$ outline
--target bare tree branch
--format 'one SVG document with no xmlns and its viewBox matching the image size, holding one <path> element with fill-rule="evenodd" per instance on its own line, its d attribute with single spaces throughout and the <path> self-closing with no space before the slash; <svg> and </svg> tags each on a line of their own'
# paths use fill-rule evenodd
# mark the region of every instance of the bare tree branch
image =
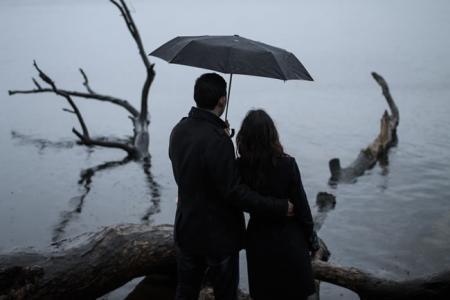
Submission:
<svg viewBox="0 0 450 300">
<path fill-rule="evenodd" d="M 72 112 L 76 115 L 82 129 L 82 133 L 81 133 L 73 127 L 72 131 L 80 140 L 84 144 L 88 146 L 99 146 L 113 148 L 117 148 L 121 149 L 125 151 L 130 155 L 135 154 L 135 148 L 127 144 L 122 143 L 114 141 L 95 139 L 91 138 L 87 127 L 81 113 L 71 97 L 71 96 L 63 91 L 59 90 L 53 80 L 39 68 L 36 62 L 34 61 L 34 66 L 38 72 L 41 79 L 52 87 L 52 91 L 56 94 L 65 98 L 68 102 L 72 108 Z"/>
<path fill-rule="evenodd" d="M 75 114 L 75 111 L 65 108 L 62 109 L 62 110 L 69 113 Z"/>
<path fill-rule="evenodd" d="M 89 81 L 87 76 L 82 68 L 79 68 L 79 70 L 82 75 L 84 80 L 83 84 L 88 92 L 91 94 L 96 94 L 91 88 L 89 84 Z"/>
<path fill-rule="evenodd" d="M 89 139 L 89 133 L 87 127 L 81 114 L 78 108 L 75 104 L 71 97 L 69 95 L 58 90 L 53 80 L 39 68 L 35 60 L 33 63 L 34 66 L 38 72 L 41 79 L 52 87 L 54 93 L 63 97 L 68 101 L 73 110 L 76 115 L 81 127 L 82 127 L 83 132 L 83 136 L 84 136 Z"/>
<path fill-rule="evenodd" d="M 46 75 L 38 66 L 35 60 L 33 60 L 33 65 L 38 72 L 40 78 L 45 82 L 50 85 L 53 89 L 54 90 L 56 90 L 55 84 L 54 84 L 53 80 Z"/>
<path fill-rule="evenodd" d="M 384 78 L 375 72 L 372 72 L 371 74 L 377 83 L 381 86 L 382 90 L 382 92 L 390 108 L 392 116 L 392 119 L 394 123 L 393 125 L 397 126 L 399 122 L 399 111 L 390 93 L 389 87 L 388 86 Z"/>
<path fill-rule="evenodd" d="M 124 0 L 119 0 L 120 4 L 115 0 L 110 0 L 120 11 L 131 34 L 137 45 L 140 55 L 145 67 L 147 72 L 147 76 L 142 89 L 141 102 L 140 121 L 144 123 L 144 122 L 148 121 L 148 96 L 151 85 L 155 76 L 154 65 L 150 63 L 143 46 L 142 40 L 129 10 Z"/>
<path fill-rule="evenodd" d="M 133 117 L 139 117 L 139 112 L 126 100 L 106 95 L 98 94 L 85 93 L 76 91 L 72 91 L 61 89 L 59 91 L 70 96 L 84 98 L 89 99 L 93 99 L 101 101 L 108 102 L 118 105 L 126 109 Z M 23 94 L 51 93 L 55 91 L 50 88 L 40 88 L 42 89 L 24 90 L 10 90 L 8 95 Z"/>
<path fill-rule="evenodd" d="M 129 155 L 134 156 L 136 151 L 136 149 L 132 146 L 118 141 L 114 141 L 103 139 L 93 139 L 89 136 L 86 136 L 74 128 L 72 128 L 72 132 L 80 139 L 81 143 L 87 146 L 99 146 L 109 148 L 116 148 L 121 149 L 127 152 Z"/>
<path fill-rule="evenodd" d="M 42 90 L 42 88 L 35 78 L 33 76 L 32 80 L 35 85 L 36 86 L 38 90 Z"/>
<path fill-rule="evenodd" d="M 118 9 L 123 17 L 125 21 L 126 25 L 130 32 L 134 39 L 134 37 L 135 33 L 130 21 L 126 12 L 122 6 L 117 2 L 114 0 L 110 0 L 110 2 L 114 4 Z"/>
</svg>

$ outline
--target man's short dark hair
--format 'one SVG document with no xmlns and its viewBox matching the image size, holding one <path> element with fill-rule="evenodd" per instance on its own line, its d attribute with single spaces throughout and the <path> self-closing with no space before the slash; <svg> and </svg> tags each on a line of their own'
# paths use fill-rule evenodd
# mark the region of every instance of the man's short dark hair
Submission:
<svg viewBox="0 0 450 300">
<path fill-rule="evenodd" d="M 197 107 L 210 110 L 214 109 L 217 104 L 219 100 L 222 96 L 226 96 L 226 83 L 223 77 L 215 73 L 206 73 L 197 78 L 195 83 L 194 92 L 194 99 L 197 105 Z"/>
</svg>

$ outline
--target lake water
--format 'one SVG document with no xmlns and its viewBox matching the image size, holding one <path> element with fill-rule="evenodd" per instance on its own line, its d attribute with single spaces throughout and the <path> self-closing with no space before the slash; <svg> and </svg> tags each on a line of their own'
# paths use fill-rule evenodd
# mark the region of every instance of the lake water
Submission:
<svg viewBox="0 0 450 300">
<path fill-rule="evenodd" d="M 237 129 L 247 110 L 256 107 L 266 109 L 276 122 L 286 151 L 297 158 L 311 206 L 318 191 L 329 191 L 337 196 L 337 207 L 330 213 L 319 234 L 331 249 L 333 263 L 357 267 L 384 277 L 404 280 L 450 268 L 450 61 L 448 57 L 450 46 L 450 1 L 381 1 L 225 1 L 217 4 L 211 1 L 191 1 L 187 2 L 128 0 L 148 52 L 177 35 L 237 34 L 290 50 L 301 60 L 314 78 L 315 82 L 283 81 L 245 76 L 234 76 L 229 121 Z M 87 184 L 78 184 L 82 170 L 122 159 L 126 156 L 121 151 L 101 148 L 91 150 L 75 144 L 71 128 L 78 125 L 74 116 L 63 112 L 65 100 L 52 95 L 20 95 L 9 97 L 6 90 L 32 88 L 33 58 L 61 87 L 83 90 L 82 79 L 77 69 L 82 66 L 89 75 L 92 88 L 97 91 L 126 98 L 137 107 L 145 74 L 136 47 L 115 7 L 106 1 L 1 0 L 0 7 L 1 42 L 0 54 L 0 252 L 27 247 L 43 250 L 54 240 L 97 229 L 102 226 L 120 223 L 140 223 L 145 215 L 152 224 L 172 223 L 174 218 L 176 189 L 167 153 L 169 133 L 174 124 L 187 113 L 192 103 L 193 82 L 205 70 L 173 65 L 152 57 L 157 74 L 150 93 L 152 175 L 159 187 L 160 198 L 154 194 L 141 165 L 133 162 L 98 171 Z M 386 78 L 400 111 L 399 145 L 390 151 L 390 164 L 385 170 L 377 166 L 358 179 L 356 183 L 332 188 L 327 185 L 329 159 L 339 157 L 344 167 L 378 134 L 380 117 L 387 106 L 380 89 L 369 73 L 375 70 Z M 81 99 L 77 102 L 93 135 L 124 137 L 132 133 L 126 111 L 113 105 Z M 356 299 L 349 291 L 323 284 L 322 299 Z M 122 299 L 129 289 L 123 288 L 108 296 L 109 299 Z M 247 289 L 245 264 L 242 260 L 241 288 Z"/>
</svg>

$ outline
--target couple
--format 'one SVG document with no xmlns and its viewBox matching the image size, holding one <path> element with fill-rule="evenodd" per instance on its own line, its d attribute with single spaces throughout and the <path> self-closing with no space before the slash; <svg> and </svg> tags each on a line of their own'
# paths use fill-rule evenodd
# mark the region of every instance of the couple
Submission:
<svg viewBox="0 0 450 300">
<path fill-rule="evenodd" d="M 319 248 L 309 207 L 295 159 L 284 153 L 274 123 L 268 114 L 262 110 L 252 110 L 246 116 L 236 138 L 238 159 L 236 159 L 233 143 L 228 133 L 229 127 L 220 117 L 224 111 L 226 100 L 226 81 L 217 73 L 206 73 L 196 80 L 194 90 L 195 107 L 173 129 L 170 138 L 169 153 L 176 182 L 178 186 L 178 201 L 176 213 L 174 235 L 177 254 L 177 280 L 176 299 L 191 300 L 198 299 L 199 291 L 205 277 L 212 283 L 216 299 L 236 300 L 239 280 L 239 251 L 246 247 L 250 293 L 253 300 L 304 299 L 315 291 L 310 256 Z M 250 213 L 250 219 L 246 231 L 243 211 Z"/>
</svg>

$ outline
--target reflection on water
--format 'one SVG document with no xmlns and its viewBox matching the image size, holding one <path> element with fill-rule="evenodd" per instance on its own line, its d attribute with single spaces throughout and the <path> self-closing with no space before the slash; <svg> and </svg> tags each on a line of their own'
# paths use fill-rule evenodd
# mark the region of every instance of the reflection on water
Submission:
<svg viewBox="0 0 450 300">
<path fill-rule="evenodd" d="M 87 169 L 82 170 L 80 175 L 80 179 L 77 183 L 82 186 L 83 190 L 81 195 L 76 196 L 70 199 L 69 203 L 71 207 L 74 207 L 74 209 L 69 211 L 65 211 L 61 213 L 61 219 L 59 223 L 54 227 L 52 237 L 52 241 L 55 242 L 61 239 L 64 235 L 66 226 L 78 215 L 82 213 L 83 206 L 85 202 L 85 199 L 89 193 L 91 189 L 92 179 L 96 173 L 105 170 L 111 169 L 115 167 L 123 165 L 131 161 L 131 158 L 126 157 L 122 160 L 116 161 L 109 161 Z"/>
<path fill-rule="evenodd" d="M 142 163 L 142 167 L 144 172 L 148 188 L 149 188 L 151 197 L 151 206 L 147 209 L 146 213 L 142 216 L 141 220 L 146 222 L 151 223 L 150 217 L 155 214 L 160 212 L 160 201 L 161 199 L 160 186 L 154 177 L 151 171 L 151 156 L 144 158 Z"/>
<path fill-rule="evenodd" d="M 72 209 L 64 211 L 60 214 L 60 221 L 54 226 L 52 236 L 52 242 L 55 243 L 63 238 L 65 233 L 65 229 L 71 221 L 75 219 L 82 213 L 86 198 L 91 190 L 94 176 L 98 173 L 106 170 L 110 170 L 133 161 L 132 157 L 126 156 L 125 158 L 115 161 L 108 161 L 89 168 L 84 169 L 80 172 L 80 176 L 78 183 L 82 190 L 80 195 L 75 196 L 70 199 L 69 204 Z M 160 186 L 153 176 L 151 169 L 151 157 L 150 155 L 143 160 L 138 162 L 142 167 L 149 191 L 150 199 L 150 205 L 141 219 L 142 221 L 150 224 L 152 222 L 151 217 L 155 214 L 160 212 L 160 203 L 161 197 L 160 190 Z M 46 149 L 51 148 L 58 149 L 71 148 L 78 144 L 73 141 L 53 141 L 46 139 L 33 137 L 33 136 L 20 133 L 16 131 L 12 131 L 11 136 L 14 140 L 18 140 L 19 145 L 31 145 L 38 148 L 39 154 L 43 154 Z M 93 147 L 87 147 L 83 145 L 82 147 L 86 147 L 89 153 L 93 151 Z"/>
<path fill-rule="evenodd" d="M 38 138 L 12 130 L 11 133 L 11 138 L 18 141 L 19 145 L 30 145 L 35 146 L 38 150 L 40 154 L 43 154 L 43 151 L 47 149 L 48 147 L 56 149 L 66 149 L 74 147 L 76 144 L 76 142 L 72 140 L 53 141 L 47 140 L 49 139 Z"/>
</svg>

